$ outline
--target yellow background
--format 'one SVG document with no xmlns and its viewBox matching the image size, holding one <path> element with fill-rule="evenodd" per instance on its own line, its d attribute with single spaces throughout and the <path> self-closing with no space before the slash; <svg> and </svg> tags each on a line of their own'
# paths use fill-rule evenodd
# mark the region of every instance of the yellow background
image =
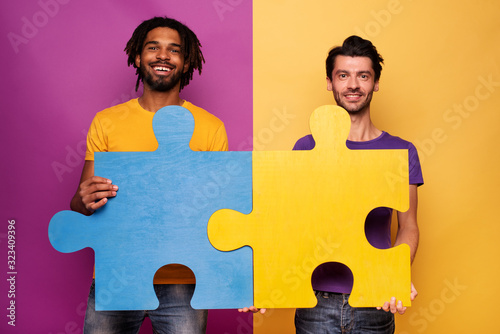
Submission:
<svg viewBox="0 0 500 334">
<path fill-rule="evenodd" d="M 419 249 L 412 270 L 412 279 L 420 294 L 405 315 L 396 317 L 396 333 L 498 333 L 496 300 L 499 295 L 499 235 L 498 202 L 500 150 L 498 136 L 500 120 L 500 25 L 499 20 L 500 0 L 459 1 L 397 0 L 357 1 L 314 0 L 310 1 L 284 0 L 254 0 L 254 150 L 290 150 L 298 138 L 309 133 L 308 120 L 311 113 L 317 106 L 334 103 L 333 96 L 326 89 L 324 62 L 329 49 L 354 34 L 371 40 L 385 59 L 379 92 L 375 93 L 372 103 L 372 118 L 377 127 L 414 143 L 418 148 L 423 169 L 425 185 L 419 188 L 419 222 L 421 237 Z M 254 319 L 254 333 L 294 333 L 293 310 L 270 310 L 264 315 L 256 315 Z"/>
</svg>

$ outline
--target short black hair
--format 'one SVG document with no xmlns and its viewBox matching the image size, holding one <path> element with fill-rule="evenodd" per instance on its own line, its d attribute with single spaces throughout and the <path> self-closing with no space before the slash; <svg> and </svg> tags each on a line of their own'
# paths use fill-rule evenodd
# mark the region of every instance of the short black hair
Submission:
<svg viewBox="0 0 500 334">
<path fill-rule="evenodd" d="M 335 64 L 335 60 L 338 55 L 354 57 L 367 57 L 371 59 L 373 68 L 375 75 L 375 81 L 379 80 L 381 74 L 383 61 L 384 61 L 382 57 L 378 52 L 375 46 L 369 41 L 355 35 L 346 38 L 342 46 L 338 46 L 331 49 L 326 60 L 326 73 L 328 78 L 332 81 L 332 74 Z"/>
<path fill-rule="evenodd" d="M 166 27 L 177 31 L 181 40 L 181 49 L 185 59 L 189 64 L 187 72 L 182 74 L 180 85 L 180 89 L 188 85 L 189 81 L 192 79 L 194 70 L 198 70 L 200 75 L 202 71 L 202 66 L 205 61 L 201 49 L 201 44 L 194 32 L 185 25 L 174 19 L 166 17 L 154 17 L 154 18 L 144 21 L 137 27 L 133 33 L 124 50 L 128 56 L 128 66 L 132 65 L 136 70 L 138 77 L 136 85 L 136 92 L 142 78 L 140 70 L 135 64 L 136 57 L 142 53 L 143 44 L 148 33 L 152 30 L 159 27 Z"/>
</svg>

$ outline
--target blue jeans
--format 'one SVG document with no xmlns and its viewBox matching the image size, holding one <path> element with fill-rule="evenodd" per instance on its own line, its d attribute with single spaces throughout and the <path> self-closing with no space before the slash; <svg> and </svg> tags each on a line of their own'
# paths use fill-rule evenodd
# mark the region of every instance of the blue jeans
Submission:
<svg viewBox="0 0 500 334">
<path fill-rule="evenodd" d="M 374 333 L 381 334 L 393 334 L 395 330 L 394 314 L 373 308 L 353 308 L 348 303 L 349 294 L 332 293 L 315 291 L 318 302 L 317 306 L 313 308 L 296 309 L 295 320 L 296 334 L 328 334 L 339 333 L 362 334 Z"/>
<path fill-rule="evenodd" d="M 84 334 L 134 334 L 138 333 L 145 317 L 150 317 L 154 334 L 204 334 L 206 330 L 207 316 L 207 310 L 194 310 L 190 305 L 190 301 L 194 291 L 195 284 L 165 284 L 153 285 L 161 306 L 155 310 L 137 311 L 95 311 L 95 282 L 93 282 L 90 289 L 84 327 Z"/>
</svg>

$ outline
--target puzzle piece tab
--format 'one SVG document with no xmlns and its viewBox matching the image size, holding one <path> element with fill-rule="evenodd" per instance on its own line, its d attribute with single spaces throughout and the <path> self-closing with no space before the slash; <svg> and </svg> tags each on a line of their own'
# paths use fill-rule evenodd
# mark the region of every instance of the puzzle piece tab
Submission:
<svg viewBox="0 0 500 334">
<path fill-rule="evenodd" d="M 350 127 L 350 119 L 345 110 L 336 106 L 322 106 L 311 115 L 310 126 L 317 145 L 310 151 L 253 151 L 253 211 L 247 215 L 231 210 L 220 210 L 211 217 L 208 226 L 209 239 L 217 249 L 228 251 L 247 245 L 253 247 L 254 261 L 254 305 L 258 307 L 275 308 L 314 307 L 316 303 L 311 284 L 312 271 L 319 265 L 326 262 L 338 262 L 347 265 L 353 273 L 354 281 L 349 303 L 353 306 L 380 306 L 393 295 L 405 305 L 410 305 L 410 258 L 408 244 L 382 250 L 372 247 L 366 239 L 364 228 L 365 218 L 371 210 L 377 207 L 388 207 L 404 212 L 409 206 L 408 154 L 406 150 L 350 150 L 345 146 Z"/>
<path fill-rule="evenodd" d="M 119 187 L 118 195 L 89 217 L 70 211 L 59 212 L 52 219 L 49 226 L 49 238 L 54 248 L 62 252 L 73 252 L 89 246 L 95 250 L 96 310 L 142 310 L 157 309 L 158 303 L 153 287 L 153 278 L 157 270 L 164 265 L 176 263 L 190 267 L 196 278 L 196 286 L 191 305 L 197 309 L 237 308 L 253 305 L 252 262 L 252 250 L 247 247 L 228 253 L 214 249 L 208 239 L 206 228 L 210 215 L 219 209 L 228 208 L 244 212 L 251 212 L 252 189 L 251 152 L 194 152 L 188 147 L 194 128 L 194 118 L 186 108 L 171 106 L 159 109 L 153 120 L 153 128 L 160 147 L 154 152 L 109 152 L 95 153 L 95 174 L 113 180 Z"/>
</svg>

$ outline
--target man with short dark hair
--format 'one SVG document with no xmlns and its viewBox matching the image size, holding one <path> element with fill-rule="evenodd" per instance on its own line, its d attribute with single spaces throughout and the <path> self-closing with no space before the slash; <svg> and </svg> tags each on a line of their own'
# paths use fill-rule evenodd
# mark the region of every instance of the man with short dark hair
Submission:
<svg viewBox="0 0 500 334">
<path fill-rule="evenodd" d="M 117 196 L 118 187 L 110 180 L 94 175 L 94 152 L 119 151 L 154 151 L 158 146 L 152 127 L 153 116 L 160 108 L 171 105 L 183 106 L 193 114 L 195 125 L 193 135 L 189 146 L 194 151 L 224 151 L 228 149 L 227 137 L 224 125 L 218 118 L 204 110 L 180 98 L 179 92 L 192 78 L 195 69 L 201 74 L 204 60 L 199 40 L 189 28 L 176 20 L 164 17 L 156 17 L 139 24 L 126 46 L 125 51 L 128 56 L 128 64 L 134 66 L 138 76 L 136 90 L 140 82 L 143 82 L 144 90 L 141 97 L 99 112 L 92 121 L 87 138 L 87 151 L 79 187 L 71 202 L 71 209 L 84 214 L 89 215 L 106 204 L 109 197 Z M 195 278 L 190 269 L 180 265 L 171 265 L 167 268 L 160 268 L 154 277 L 154 288 L 160 303 L 156 310 L 134 311 L 95 311 L 95 300 L 94 281 L 91 286 L 85 319 L 84 333 L 137 333 L 145 317 L 149 317 L 155 333 L 205 333 L 207 316 L 207 310 L 195 310 L 191 308 L 190 301 L 194 291 Z"/>
<path fill-rule="evenodd" d="M 342 46 L 336 47 L 330 51 L 326 61 L 327 89 L 333 92 L 336 103 L 348 112 L 351 120 L 351 128 L 346 142 L 348 149 L 407 149 L 409 158 L 410 204 L 409 210 L 405 212 L 397 212 L 398 222 L 398 230 L 394 246 L 405 243 L 410 246 L 411 261 L 413 261 L 418 246 L 419 232 L 417 221 L 417 187 L 423 184 L 422 174 L 418 154 L 413 144 L 378 129 L 372 123 L 370 115 L 370 103 L 374 92 L 378 91 L 383 59 L 371 42 L 356 36 L 351 36 L 345 40 Z M 349 306 L 348 299 L 352 288 L 353 276 L 349 268 L 340 263 L 326 263 L 319 266 L 313 273 L 312 282 L 318 301 L 317 307 L 310 309 L 297 309 L 295 317 L 296 332 L 300 334 L 335 333 L 395 333 L 394 313 L 403 314 L 407 308 L 394 298 L 377 308 L 354 308 Z M 383 249 L 391 247 L 391 223 L 392 209 L 383 207 L 372 210 L 366 220 L 365 230 L 368 241 L 375 247 Z M 298 140 L 293 150 L 311 150 L 316 144 L 311 134 Z M 417 293 L 413 285 L 409 288 L 412 300 L 416 297 Z"/>
</svg>

